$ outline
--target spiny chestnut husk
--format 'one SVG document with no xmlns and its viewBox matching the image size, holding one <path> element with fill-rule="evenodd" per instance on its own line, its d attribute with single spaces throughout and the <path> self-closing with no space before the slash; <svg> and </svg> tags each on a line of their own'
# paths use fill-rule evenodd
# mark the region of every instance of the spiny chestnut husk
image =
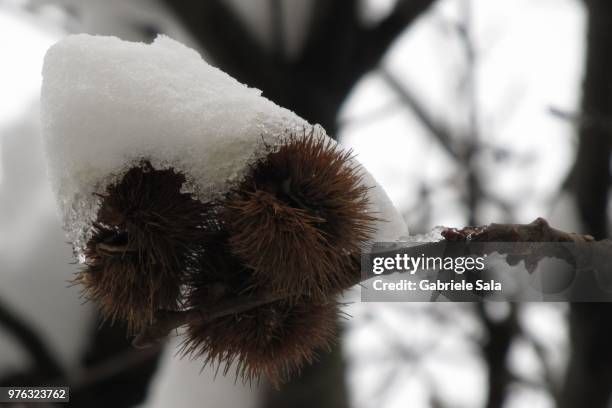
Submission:
<svg viewBox="0 0 612 408">
<path fill-rule="evenodd" d="M 204 363 L 223 367 L 222 371 L 225 376 L 234 364 L 236 368 L 236 376 L 248 382 L 264 377 L 275 387 L 287 381 L 307 363 L 310 364 L 316 357 L 317 351 L 328 351 L 335 340 L 338 311 L 336 304 L 332 302 L 324 303 L 276 301 L 241 313 L 219 318 L 203 324 L 189 324 L 188 329 L 188 336 L 182 351 L 193 358 L 204 357 Z"/>
<path fill-rule="evenodd" d="M 147 162 L 142 162 L 140 166 L 130 169 L 118 184 L 108 186 L 105 194 L 101 196 L 101 203 L 92 237 L 87 244 L 85 268 L 77 275 L 75 282 L 83 284 L 85 297 L 98 303 L 104 317 L 112 320 L 119 319 L 126 321 L 130 332 L 138 331 L 151 322 L 157 309 L 176 310 L 181 307 L 181 287 L 189 270 L 194 267 L 206 226 L 210 221 L 207 206 L 180 191 L 186 178 L 173 170 L 156 170 Z"/>
<path fill-rule="evenodd" d="M 248 382 L 264 377 L 276 387 L 285 382 L 306 363 L 311 363 L 319 350 L 328 350 L 335 340 L 338 315 L 338 304 L 333 300 L 318 303 L 306 298 L 281 300 L 258 306 L 247 311 L 233 314 L 209 321 L 189 321 L 187 329 L 187 337 L 182 347 L 182 353 L 193 358 L 203 357 L 205 365 L 210 364 L 221 370 L 225 376 L 234 365 L 236 377 Z M 209 247 L 202 259 L 202 268 L 192 278 L 189 284 L 191 290 L 188 296 L 188 307 L 202 310 L 205 317 L 206 310 L 229 299 L 248 296 L 254 289 L 249 286 L 250 269 L 229 252 L 228 241 L 222 238 Z"/>
<path fill-rule="evenodd" d="M 282 293 L 304 294 L 314 299 L 323 300 L 355 284 L 359 276 L 359 267 L 355 268 L 354 258 L 374 231 L 373 224 L 377 219 L 369 211 L 368 188 L 362 184 L 359 168 L 352 160 L 352 152 L 339 149 L 330 139 L 307 133 L 288 137 L 284 144 L 253 165 L 242 184 L 227 195 L 223 217 L 229 231 L 231 252 L 237 255 L 252 269 L 257 282 L 263 288 Z"/>
</svg>

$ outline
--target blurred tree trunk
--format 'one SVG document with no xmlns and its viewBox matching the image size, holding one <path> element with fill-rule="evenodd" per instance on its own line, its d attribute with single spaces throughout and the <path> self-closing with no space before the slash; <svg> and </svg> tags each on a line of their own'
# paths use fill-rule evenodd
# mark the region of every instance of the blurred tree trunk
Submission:
<svg viewBox="0 0 612 408">
<path fill-rule="evenodd" d="M 294 111 L 309 121 L 321 124 L 331 136 L 335 135 L 337 114 L 342 104 L 354 86 L 364 74 L 375 68 L 397 36 L 436 0 L 399 0 L 393 11 L 374 26 L 364 25 L 359 18 L 359 0 L 332 1 L 328 0 L 312 0 L 313 11 L 309 22 L 305 41 L 296 58 L 287 58 L 282 49 L 268 49 L 256 40 L 240 19 L 223 0 L 184 0 L 180 1 L 164 0 L 167 7 L 174 12 L 203 48 L 212 58 L 215 64 L 242 82 L 262 90 L 265 96 L 278 104 Z M 271 7 L 290 7 L 291 1 L 270 0 Z M 275 27 L 274 34 L 280 36 L 287 27 Z M 283 44 L 277 38 L 274 44 Z"/>
<path fill-rule="evenodd" d="M 477 312 L 487 331 L 487 338 L 482 347 L 483 356 L 488 366 L 488 381 L 489 385 L 487 398 L 485 408 L 500 408 L 504 406 L 509 386 L 513 381 L 507 366 L 507 362 L 508 356 L 512 342 L 518 330 L 518 325 L 515 306 L 510 304 L 511 309 L 507 317 L 498 321 L 487 315 L 483 302 L 479 302 L 476 306 Z"/>
<path fill-rule="evenodd" d="M 608 217 L 607 213 L 610 178 L 610 155 L 612 144 L 611 132 L 612 110 L 612 2 L 605 0 L 585 0 L 588 13 L 588 26 L 585 76 L 583 86 L 582 115 L 585 119 L 581 121 L 580 137 L 575 165 L 573 171 L 573 185 L 580 214 L 590 234 L 599 239 L 608 237 Z"/>
<path fill-rule="evenodd" d="M 578 152 L 571 180 L 580 214 L 588 233 L 599 239 L 608 237 L 608 199 L 610 179 L 610 155 L 612 143 L 611 132 L 612 104 L 612 4 L 609 0 L 585 0 L 588 16 L 586 66 L 583 86 L 582 115 Z M 570 327 L 571 354 L 566 378 L 559 404 L 561 408 L 579 407 L 600 408 L 608 407 L 612 385 L 612 325 L 609 320 L 612 315 L 612 303 L 577 303 L 571 305 L 569 321 Z"/>
<path fill-rule="evenodd" d="M 376 67 L 397 36 L 436 0 L 399 0 L 391 13 L 374 26 L 365 26 L 360 20 L 358 10 L 359 0 L 311 0 L 313 8 L 305 42 L 296 58 L 288 59 L 284 54 L 282 39 L 276 38 L 272 43 L 281 49 L 267 49 L 255 39 L 237 15 L 231 11 L 223 0 L 185 0 L 177 1 L 165 0 L 165 4 L 179 19 L 218 66 L 242 82 L 262 90 L 265 96 L 280 105 L 292 110 L 310 122 L 322 124 L 330 136 L 335 137 L 337 116 L 343 102 L 363 75 Z M 301 375 L 279 392 L 270 392 L 265 396 L 263 406 L 268 408 L 285 407 L 305 407 L 340 408 L 348 406 L 342 349 L 339 343 L 331 353 L 322 353 L 318 362 L 304 369 Z M 290 7 L 291 1 L 270 0 L 270 6 L 274 17 L 283 16 L 278 7 Z M 279 18 L 273 19 L 275 36 L 282 36 L 285 28 Z"/>
</svg>

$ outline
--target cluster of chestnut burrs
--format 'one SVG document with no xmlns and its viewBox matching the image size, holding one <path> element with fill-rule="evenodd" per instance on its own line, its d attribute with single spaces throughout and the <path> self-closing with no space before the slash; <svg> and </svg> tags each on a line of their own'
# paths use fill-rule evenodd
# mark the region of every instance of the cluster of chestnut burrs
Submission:
<svg viewBox="0 0 612 408">
<path fill-rule="evenodd" d="M 362 184 L 360 169 L 349 152 L 343 150 L 326 137 L 305 133 L 287 137 L 282 144 L 251 165 L 242 181 L 215 201 L 203 202 L 182 191 L 186 176 L 172 169 L 155 169 L 146 158 L 100 195 L 100 205 L 92 237 L 86 245 L 86 265 L 74 280 L 84 287 L 84 296 L 96 302 L 105 318 L 125 322 L 137 345 L 145 345 L 165 337 L 172 330 L 183 326 L 186 333 L 181 352 L 192 357 L 202 357 L 204 362 L 224 367 L 224 373 L 234 366 L 237 376 L 249 381 L 264 376 L 274 384 L 280 384 L 316 356 L 317 350 L 329 348 L 335 340 L 339 311 L 336 295 L 358 282 L 360 277 L 359 256 L 362 247 L 373 234 L 376 217 L 371 213 L 367 187 Z"/>
</svg>

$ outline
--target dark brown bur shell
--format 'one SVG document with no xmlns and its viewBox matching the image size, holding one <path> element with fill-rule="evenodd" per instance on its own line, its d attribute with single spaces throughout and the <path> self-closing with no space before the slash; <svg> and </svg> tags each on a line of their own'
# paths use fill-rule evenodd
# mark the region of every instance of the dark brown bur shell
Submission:
<svg viewBox="0 0 612 408">
<path fill-rule="evenodd" d="M 271 302 L 249 310 L 208 321 L 201 320 L 189 321 L 187 336 L 182 348 L 182 353 L 193 358 L 202 357 L 205 364 L 216 366 L 225 374 L 234 366 L 236 376 L 248 382 L 265 376 L 275 387 L 286 381 L 306 363 L 310 363 L 316 356 L 317 351 L 328 349 L 335 340 L 338 314 L 338 307 L 334 300 L 318 303 L 306 298 Z M 228 300 L 247 297 L 258 291 L 249 284 L 253 271 L 242 263 L 240 259 L 231 254 L 227 234 L 221 231 L 207 246 L 201 261 L 201 267 L 191 275 L 189 280 L 188 307 L 202 311 L 202 319 L 206 318 L 206 311 Z"/>
<path fill-rule="evenodd" d="M 338 309 L 334 303 L 290 302 L 277 301 L 240 313 L 219 318 L 203 324 L 190 323 L 188 327 L 188 336 L 182 351 L 192 357 L 202 357 L 205 363 L 221 367 L 224 375 L 234 366 L 236 376 L 247 382 L 264 377 L 272 384 L 277 387 L 289 379 L 298 372 L 304 364 L 312 362 L 316 357 L 318 351 L 328 350 L 335 340 Z"/>
<path fill-rule="evenodd" d="M 231 251 L 242 259 L 252 269 L 256 282 L 263 288 L 286 294 L 304 294 L 315 299 L 323 300 L 357 283 L 360 271 L 354 260 L 362 246 L 373 234 L 376 217 L 370 212 L 367 188 L 361 182 L 361 174 L 352 160 L 351 152 L 341 150 L 331 140 L 312 134 L 289 137 L 281 147 L 253 165 L 244 182 L 226 198 L 224 218 L 230 235 Z"/>
<path fill-rule="evenodd" d="M 105 318 L 125 320 L 131 332 L 137 331 L 152 321 L 156 309 L 176 310 L 181 306 L 180 289 L 189 270 L 194 267 L 202 238 L 207 229 L 209 207 L 180 190 L 186 178 L 172 169 L 156 170 L 147 162 L 142 162 L 140 166 L 130 169 L 118 183 L 108 187 L 106 193 L 101 196 L 101 205 L 93 234 L 86 247 L 86 265 L 74 281 L 84 285 L 84 296 L 95 301 L 99 306 Z"/>
</svg>

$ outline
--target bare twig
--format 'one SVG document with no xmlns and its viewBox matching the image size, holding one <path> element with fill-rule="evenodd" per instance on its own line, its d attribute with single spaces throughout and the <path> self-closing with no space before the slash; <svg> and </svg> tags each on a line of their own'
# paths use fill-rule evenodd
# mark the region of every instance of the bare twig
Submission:
<svg viewBox="0 0 612 408">
<path fill-rule="evenodd" d="M 553 401 L 559 401 L 560 395 L 560 389 L 558 381 L 554 374 L 554 370 L 550 365 L 547 351 L 541 342 L 531 333 L 527 330 L 523 330 L 522 333 L 524 339 L 528 341 L 536 354 L 542 365 L 542 386 L 549 391 L 553 397 Z"/>
<path fill-rule="evenodd" d="M 464 158 L 464 162 L 467 170 L 467 192 L 468 220 L 469 224 L 473 225 L 477 223 L 477 210 L 479 202 L 484 194 L 475 167 L 474 159 L 479 147 L 480 136 L 479 127 L 479 115 L 477 69 L 478 60 L 473 35 L 473 16 L 471 0 L 464 0 L 462 4 L 464 16 L 463 21 L 458 28 L 459 39 L 464 51 L 466 64 L 466 81 L 465 94 L 466 104 L 468 108 L 468 133 L 469 139 L 467 140 Z"/>
<path fill-rule="evenodd" d="M 113 356 L 94 366 L 78 372 L 65 378 L 61 378 L 50 382 L 50 384 L 56 383 L 59 384 L 69 384 L 72 392 L 80 391 L 95 384 L 98 384 L 112 377 L 128 371 L 138 366 L 155 358 L 160 352 L 162 348 L 161 344 L 158 344 L 145 350 L 139 350 L 129 349 Z"/>
<path fill-rule="evenodd" d="M 264 293 L 242 296 L 220 303 L 215 308 L 201 309 L 192 309 L 181 311 L 158 311 L 152 324 L 140 333 L 134 340 L 132 344 L 136 347 L 140 348 L 152 346 L 167 337 L 170 332 L 190 322 L 206 323 L 225 316 L 241 313 L 266 304 L 289 298 L 296 295 Z M 462 229 L 448 228 L 444 229 L 442 234 L 447 241 L 458 242 L 462 241 L 485 242 L 589 242 L 594 240 L 591 236 L 565 232 L 552 228 L 542 217 L 529 224 L 492 224 L 482 227 L 467 227 Z M 359 276 L 354 283 L 357 284 L 369 278 L 366 276 Z"/>
<path fill-rule="evenodd" d="M 452 140 L 452 136 L 451 131 L 438 121 L 426 110 L 424 106 L 416 97 L 409 88 L 404 85 L 397 77 L 384 67 L 380 67 L 379 72 L 382 78 L 393 91 L 401 98 L 403 103 L 410 109 L 426 128 L 440 143 L 445 150 L 455 159 L 460 160 L 462 157 Z"/>
<path fill-rule="evenodd" d="M 442 231 L 442 234 L 447 241 L 457 242 L 462 241 L 485 242 L 590 242 L 595 240 L 592 236 L 565 232 L 552 228 L 544 218 L 538 218 L 529 224 L 499 224 L 493 223 L 483 227 L 466 227 L 462 229 L 447 228 Z"/>
<path fill-rule="evenodd" d="M 482 352 L 489 366 L 488 375 L 489 385 L 486 408 L 495 408 L 503 406 L 506 395 L 507 389 L 511 381 L 511 377 L 506 364 L 507 358 L 514 336 L 520 329 L 518 324 L 515 305 L 511 305 L 508 316 L 504 319 L 497 321 L 493 319 L 487 314 L 483 302 L 478 302 L 476 310 L 487 331 L 487 338 L 484 344 L 482 344 Z"/>
<path fill-rule="evenodd" d="M 612 119 L 603 115 L 593 115 L 583 114 L 575 112 L 563 110 L 555 106 L 551 106 L 547 109 L 551 115 L 559 119 L 569 122 L 574 125 L 583 128 L 599 129 L 600 130 L 609 132 L 612 128 Z"/>
</svg>

